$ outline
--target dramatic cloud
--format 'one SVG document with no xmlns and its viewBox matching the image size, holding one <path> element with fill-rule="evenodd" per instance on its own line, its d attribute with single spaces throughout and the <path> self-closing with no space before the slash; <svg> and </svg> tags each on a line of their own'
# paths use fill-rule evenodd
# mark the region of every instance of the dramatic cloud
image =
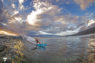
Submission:
<svg viewBox="0 0 95 63">
<path fill-rule="evenodd" d="M 39 34 L 48 35 L 54 35 L 52 33 L 48 33 L 43 31 L 39 31 Z"/>
<path fill-rule="evenodd" d="M 19 6 L 21 10 L 24 9 L 23 2 L 24 4 L 24 0 L 18 0 L 19 2 Z"/>
<path fill-rule="evenodd" d="M 43 23 L 43 24 L 47 22 L 48 22 L 47 24 L 51 21 L 51 22 L 56 20 L 53 20 L 57 15 L 60 12 L 60 8 L 57 7 L 57 6 L 51 4 L 51 3 L 48 2 L 43 2 L 39 0 L 40 1 L 36 0 L 34 1 L 34 6 L 33 6 L 35 10 L 31 12 L 27 17 L 27 21 L 30 25 L 35 25 L 38 21 L 40 25 L 40 23 Z M 47 19 L 49 20 L 47 21 Z M 60 17 L 59 17 L 60 20 Z M 43 22 L 44 21 L 44 23 Z M 49 22 L 48 22 L 49 21 Z"/>
<path fill-rule="evenodd" d="M 79 32 L 81 30 L 79 29 L 83 27 L 82 26 L 80 27 L 76 28 L 78 29 L 73 30 L 69 30 L 57 33 L 55 35 L 63 36 L 75 34 Z"/>
<path fill-rule="evenodd" d="M 40 34 L 48 34 L 63 35 L 68 34 L 66 33 L 70 34 L 78 32 L 77 28 L 79 28 L 82 23 L 84 25 L 87 24 L 87 19 L 89 19 L 89 17 L 85 17 L 85 14 L 84 16 L 74 15 L 70 12 L 65 9 L 65 6 L 70 4 L 73 2 L 70 0 L 55 0 L 57 1 L 53 0 L 32 0 L 34 1 L 26 0 L 2 0 L 2 1 L 0 0 L 0 27 L 2 28 L 1 33 L 3 34 L 7 34 L 9 33 L 11 35 L 9 32 L 9 30 L 16 33 L 20 35 L 27 34 L 29 32 L 36 32 Z M 80 4 L 81 9 L 83 9 L 83 10 L 87 8 L 93 1 L 94 3 L 94 0 L 74 0 L 79 6 Z M 89 25 L 93 22 L 91 21 Z M 86 15 L 88 16 L 91 14 Z M 74 2 L 73 3 L 76 5 Z M 67 5 L 62 5 L 65 4 Z M 61 5 L 63 6 L 60 6 Z"/>
<path fill-rule="evenodd" d="M 79 7 L 83 10 L 84 10 L 88 7 L 90 7 L 88 6 L 92 4 L 91 3 L 95 2 L 95 0 L 73 0 L 79 5 L 81 6 Z"/>
<path fill-rule="evenodd" d="M 95 20 L 89 20 L 88 22 L 88 26 L 90 26 L 95 23 Z"/>
<path fill-rule="evenodd" d="M 11 6 L 14 8 L 16 8 L 15 4 L 13 2 Z"/>
<path fill-rule="evenodd" d="M 24 1 L 25 0 L 18 0 L 21 5 Z"/>
<path fill-rule="evenodd" d="M 82 27 L 81 25 L 80 27 L 74 30 L 69 30 L 56 33 L 50 33 L 42 31 L 39 31 L 40 34 L 45 35 L 54 35 L 63 36 L 75 34 L 79 32 Z"/>
<path fill-rule="evenodd" d="M 16 33 L 11 31 L 5 30 L 0 28 L 0 34 L 13 36 L 18 36 L 20 35 Z"/>
</svg>

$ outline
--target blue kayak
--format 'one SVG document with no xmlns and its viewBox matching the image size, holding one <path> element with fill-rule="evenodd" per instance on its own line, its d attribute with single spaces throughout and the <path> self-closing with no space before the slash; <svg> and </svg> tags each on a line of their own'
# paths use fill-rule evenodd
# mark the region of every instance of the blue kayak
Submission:
<svg viewBox="0 0 95 63">
<path fill-rule="evenodd" d="M 36 44 L 36 46 L 43 47 L 47 46 L 47 44 Z"/>
</svg>

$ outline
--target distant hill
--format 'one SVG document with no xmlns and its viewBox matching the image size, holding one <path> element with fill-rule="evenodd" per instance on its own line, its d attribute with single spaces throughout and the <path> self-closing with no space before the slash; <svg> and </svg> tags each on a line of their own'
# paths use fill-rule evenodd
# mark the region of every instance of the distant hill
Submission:
<svg viewBox="0 0 95 63">
<path fill-rule="evenodd" d="M 83 31 L 78 32 L 80 33 L 74 34 L 74 36 L 77 35 L 83 35 L 95 33 L 95 27 L 94 27 L 87 29 Z"/>
<path fill-rule="evenodd" d="M 35 37 L 60 37 L 62 36 L 54 35 L 30 35 L 28 36 Z"/>
</svg>

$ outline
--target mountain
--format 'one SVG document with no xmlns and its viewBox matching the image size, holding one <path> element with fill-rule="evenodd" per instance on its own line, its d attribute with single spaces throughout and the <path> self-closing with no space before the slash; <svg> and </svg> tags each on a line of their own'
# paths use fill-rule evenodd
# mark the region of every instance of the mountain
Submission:
<svg viewBox="0 0 95 63">
<path fill-rule="evenodd" d="M 95 19 L 90 19 L 92 20 L 89 20 L 87 25 L 85 26 L 83 26 L 81 27 L 79 32 L 75 34 L 72 35 L 83 35 L 95 33 Z"/>
<path fill-rule="evenodd" d="M 28 36 L 35 37 L 60 37 L 62 36 L 54 35 L 30 35 Z"/>
<path fill-rule="evenodd" d="M 74 36 L 77 35 L 83 35 L 95 33 L 95 27 L 93 27 L 88 29 L 87 29 L 83 31 L 77 32 L 79 33 L 74 34 Z"/>
</svg>

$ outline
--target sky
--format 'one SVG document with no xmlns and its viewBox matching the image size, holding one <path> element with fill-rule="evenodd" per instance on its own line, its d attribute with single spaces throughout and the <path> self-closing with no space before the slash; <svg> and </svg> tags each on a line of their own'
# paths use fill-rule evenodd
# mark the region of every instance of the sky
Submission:
<svg viewBox="0 0 95 63">
<path fill-rule="evenodd" d="M 28 34 L 40 35 L 41 34 L 48 35 L 46 34 L 51 35 L 61 35 L 72 34 L 78 32 L 79 32 L 79 31 L 82 26 L 86 26 L 85 27 L 90 23 L 94 23 L 95 21 L 93 20 L 95 16 L 95 0 L 0 0 L 0 31 L 1 29 L 0 34 L 5 34 L 10 32 L 11 33 L 15 33 L 19 35 Z M 89 21 L 90 20 L 92 21 Z"/>
</svg>

